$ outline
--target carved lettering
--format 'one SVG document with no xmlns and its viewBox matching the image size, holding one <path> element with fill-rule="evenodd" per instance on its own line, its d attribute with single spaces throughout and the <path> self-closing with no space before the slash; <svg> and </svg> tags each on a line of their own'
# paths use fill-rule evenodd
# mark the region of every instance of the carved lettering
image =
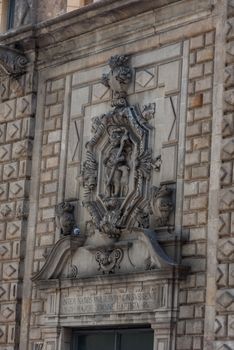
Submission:
<svg viewBox="0 0 234 350">
<path fill-rule="evenodd" d="M 152 310 L 166 306 L 165 298 L 163 297 L 164 293 L 164 287 L 158 287 L 153 291 L 131 292 L 124 294 L 114 294 L 83 296 L 76 296 L 62 297 L 61 306 L 61 314 L 78 314 L 97 313 L 101 313 L 112 312 L 112 313 L 136 311 L 147 311 Z"/>
</svg>

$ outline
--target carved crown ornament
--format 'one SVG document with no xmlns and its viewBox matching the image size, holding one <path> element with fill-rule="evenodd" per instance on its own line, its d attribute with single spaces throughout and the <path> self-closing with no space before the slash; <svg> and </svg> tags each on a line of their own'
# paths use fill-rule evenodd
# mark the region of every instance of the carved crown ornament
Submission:
<svg viewBox="0 0 234 350">
<path fill-rule="evenodd" d="M 153 158 L 152 151 L 148 144 L 152 127 L 148 122 L 155 113 L 155 104 L 152 103 L 143 107 L 142 112 L 138 105 L 129 105 L 127 98 L 127 92 L 133 73 L 129 65 L 129 57 L 116 55 L 109 59 L 110 72 L 102 76 L 102 83 L 112 90 L 112 105 L 114 109 L 100 116 L 94 117 L 92 125 L 92 137 L 86 145 L 86 159 L 83 165 L 83 183 L 85 190 L 85 199 L 83 203 L 87 209 L 97 230 L 110 237 L 119 238 L 123 229 L 130 228 L 137 220 L 140 226 L 148 227 L 147 218 L 150 213 L 157 213 L 157 223 L 161 226 L 166 224 L 171 210 L 166 210 L 162 207 L 156 208 L 160 201 L 152 200 L 151 195 L 151 176 L 153 170 L 160 171 L 161 157 Z M 170 191 L 164 191 L 168 200 Z M 139 222 L 139 216 L 143 216 L 143 221 Z M 154 206 L 151 210 L 150 205 Z M 159 191 L 162 197 L 163 193 Z"/>
<path fill-rule="evenodd" d="M 5 75 L 13 76 L 17 76 L 22 74 L 25 72 L 26 66 L 29 62 L 27 58 L 21 51 L 14 49 L 8 47 L 4 45 L 0 45 L 0 76 L 7 76 Z"/>
</svg>

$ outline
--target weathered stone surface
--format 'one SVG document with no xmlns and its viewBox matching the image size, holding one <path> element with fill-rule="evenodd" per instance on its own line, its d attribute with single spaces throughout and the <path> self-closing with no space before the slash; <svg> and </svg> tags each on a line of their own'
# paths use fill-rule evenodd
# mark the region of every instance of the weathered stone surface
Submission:
<svg viewBox="0 0 234 350">
<path fill-rule="evenodd" d="M 233 291 L 234 283 L 233 262 L 234 204 L 233 139 L 234 131 L 233 104 L 234 70 L 233 1 L 162 0 L 158 1 L 111 0 L 98 1 L 73 13 L 34 26 L 33 33 L 28 27 L 0 38 L 2 45 L 20 48 L 28 60 L 25 75 L 0 77 L 0 280 L 0 343 L 5 350 L 55 350 L 70 349 L 71 337 L 69 329 L 82 327 L 148 324 L 154 329 L 154 350 L 183 350 L 233 349 Z M 64 0 L 51 3 L 42 0 L 33 20 L 49 19 L 64 12 Z M 15 26 L 27 24 L 32 20 L 31 1 L 18 1 Z M 68 250 L 53 248 L 63 242 L 59 233 L 77 233 L 83 242 L 77 253 L 74 243 Z M 180 275 L 176 265 L 163 271 L 165 261 L 160 245 L 166 254 L 191 267 L 188 277 Z M 106 63 L 111 56 L 120 57 L 129 56 L 132 78 L 128 88 L 126 83 L 127 67 Z M 112 128 L 125 128 L 127 138 L 117 142 L 115 157 L 110 160 Z M 60 217 L 55 209 L 58 204 L 65 201 L 75 207 L 72 221 L 66 211 Z M 111 232 L 108 222 L 124 230 L 123 239 L 115 240 L 107 234 Z M 31 281 L 32 275 L 46 272 L 44 282 L 35 283 Z M 95 142 L 95 162 L 86 151 Z M 128 110 L 123 123 L 120 105 L 125 103 Z M 88 214 L 87 208 L 95 202 L 97 206 Z M 148 202 L 150 197 L 154 198 L 153 211 Z M 170 189 L 172 196 L 165 196 L 165 188 Z M 103 209 L 106 204 L 110 208 L 106 216 Z M 118 216 L 126 221 L 121 227 Z M 85 156 L 90 166 L 85 170 Z M 99 233 L 106 226 L 106 236 Z M 122 206 L 118 214 L 118 199 Z M 145 139 L 140 131 L 148 132 Z M 70 232 L 65 226 L 72 223 Z M 97 127 L 105 119 L 107 124 Z M 100 83 L 103 73 L 105 84 Z M 147 236 L 149 227 L 154 230 Z"/>
</svg>

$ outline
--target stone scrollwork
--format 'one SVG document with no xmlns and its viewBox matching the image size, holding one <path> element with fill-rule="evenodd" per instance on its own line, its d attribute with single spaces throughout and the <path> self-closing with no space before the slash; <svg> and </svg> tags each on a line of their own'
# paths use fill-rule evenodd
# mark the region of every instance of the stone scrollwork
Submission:
<svg viewBox="0 0 234 350">
<path fill-rule="evenodd" d="M 154 216 L 156 222 L 156 226 L 160 227 L 168 225 L 168 221 L 171 213 L 173 209 L 173 203 L 172 198 L 173 190 L 166 185 L 162 185 L 164 186 L 158 187 L 153 186 L 151 192 L 151 202 L 150 200 L 152 212 Z"/>
<path fill-rule="evenodd" d="M 86 159 L 83 165 L 83 180 L 85 191 L 85 199 L 83 204 L 89 212 L 94 223 L 99 230 L 111 237 L 119 237 L 121 229 L 125 227 L 136 205 L 143 200 L 145 195 L 144 188 L 147 188 L 150 177 L 150 173 L 153 168 L 152 152 L 148 147 L 148 140 L 149 130 L 144 125 L 140 124 L 136 108 L 132 106 L 117 109 L 99 117 L 95 118 L 93 128 L 93 136 L 90 141 L 86 144 Z"/>
<path fill-rule="evenodd" d="M 112 56 L 108 63 L 112 71 L 102 77 L 102 83 L 112 90 L 114 101 L 114 109 L 106 113 L 92 119 L 92 137 L 86 144 L 86 159 L 83 164 L 84 205 L 88 211 L 95 226 L 100 232 L 107 235 L 111 238 L 119 239 L 122 230 L 130 227 L 135 218 L 135 212 L 136 208 L 144 208 L 146 203 L 148 203 L 150 198 L 150 188 L 151 174 L 153 170 L 160 171 L 161 163 L 161 156 L 154 158 L 153 153 L 149 146 L 149 141 L 152 131 L 152 127 L 146 122 L 153 117 L 155 112 L 155 102 L 144 106 L 142 113 L 138 105 L 128 105 L 127 100 L 127 89 L 132 77 L 132 71 L 129 65 L 129 56 Z M 139 223 L 140 226 L 148 227 L 148 214 L 145 212 Z M 160 213 L 162 221 L 164 214 Z"/>
<path fill-rule="evenodd" d="M 99 265 L 99 270 L 100 270 L 105 274 L 110 274 L 115 272 L 115 270 L 120 268 L 120 264 L 123 257 L 123 253 L 122 249 L 118 248 L 114 249 L 112 249 L 98 250 L 96 253 L 95 258 Z"/>
<path fill-rule="evenodd" d="M 28 65 L 28 60 L 26 56 L 21 52 L 3 45 L 0 45 L 0 76 L 10 75 L 13 76 L 17 76 L 23 74 L 25 71 L 27 63 Z"/>
<path fill-rule="evenodd" d="M 95 156 L 93 153 L 94 152 L 87 151 L 86 156 L 86 160 L 83 165 L 83 178 L 86 188 L 88 188 L 89 191 L 91 191 L 96 187 L 97 183 L 97 173 L 98 165 L 96 161 Z"/>
</svg>

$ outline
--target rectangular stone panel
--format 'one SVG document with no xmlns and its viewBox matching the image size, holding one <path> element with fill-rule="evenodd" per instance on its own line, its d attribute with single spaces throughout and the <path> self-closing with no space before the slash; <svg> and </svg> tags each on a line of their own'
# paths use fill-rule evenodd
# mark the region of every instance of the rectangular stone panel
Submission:
<svg viewBox="0 0 234 350">
<path fill-rule="evenodd" d="M 181 70 L 181 63 L 179 60 L 175 61 L 174 61 L 160 65 L 158 69 L 158 85 L 159 87 L 163 86 L 165 89 L 165 94 L 168 94 L 179 90 L 180 86 Z"/>
<path fill-rule="evenodd" d="M 175 44 L 171 45 L 158 49 L 152 50 L 150 52 L 142 54 L 137 55 L 133 57 L 131 63 L 133 67 L 138 67 L 156 62 L 160 62 L 166 59 L 170 59 L 171 58 L 180 56 L 181 52 L 181 46 L 180 42 Z"/>
<path fill-rule="evenodd" d="M 87 86 L 72 91 L 71 104 L 71 116 L 79 116 L 83 114 L 83 109 L 86 104 L 88 104 L 90 97 L 90 88 Z"/>
<path fill-rule="evenodd" d="M 82 162 L 81 161 L 81 150 L 83 131 L 83 120 L 81 119 L 77 119 L 75 120 L 71 120 L 69 133 L 68 142 L 68 163 Z"/>
<path fill-rule="evenodd" d="M 162 156 L 161 177 L 161 181 L 162 183 L 165 182 L 175 181 L 176 179 L 176 166 L 175 162 L 176 162 L 177 151 L 177 147 L 176 146 L 173 146 L 169 147 L 164 147 L 162 150 Z"/>
<path fill-rule="evenodd" d="M 109 67 L 107 66 L 101 66 L 103 67 L 99 67 L 85 70 L 77 72 L 73 74 L 72 83 L 72 85 L 84 84 L 92 81 L 99 80 L 103 73 L 108 73 L 109 69 Z"/>
<path fill-rule="evenodd" d="M 77 296 L 76 292 L 72 292 L 68 295 L 62 295 L 61 300 L 61 315 L 90 314 L 117 313 L 140 312 L 146 312 L 150 310 L 165 308 L 167 305 L 167 285 L 164 286 L 156 285 L 152 291 L 147 288 L 135 291 L 133 290 L 129 290 L 125 293 L 116 293 L 113 289 L 113 292 L 109 294 L 105 294 L 101 293 L 93 295 L 87 294 L 84 289 L 83 296 Z"/>
<path fill-rule="evenodd" d="M 34 111 L 34 101 L 32 93 L 31 95 L 24 96 L 20 98 L 17 99 L 16 116 L 17 117 L 23 117 L 32 115 Z"/>
<path fill-rule="evenodd" d="M 11 100 L 4 103 L 0 104 L 0 123 L 10 121 L 14 119 L 15 113 L 15 100 Z"/>
</svg>

